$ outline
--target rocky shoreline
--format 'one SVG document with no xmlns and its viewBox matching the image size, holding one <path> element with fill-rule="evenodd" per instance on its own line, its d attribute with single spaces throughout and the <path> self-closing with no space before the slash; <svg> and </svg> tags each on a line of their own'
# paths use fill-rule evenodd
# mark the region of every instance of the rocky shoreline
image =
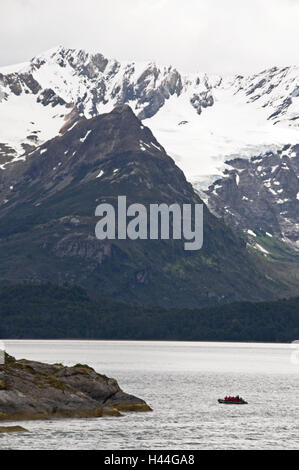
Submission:
<svg viewBox="0 0 299 470">
<path fill-rule="evenodd" d="M 61 364 L 47 364 L 23 359 L 17 360 L 6 353 L 5 364 L 0 365 L 0 421 L 31 420 L 38 419 L 92 417 L 113 416 L 121 416 L 121 412 L 140 411 L 152 411 L 144 400 L 122 391 L 116 380 L 97 373 L 89 365 L 78 364 L 72 367 L 68 367 Z"/>
</svg>

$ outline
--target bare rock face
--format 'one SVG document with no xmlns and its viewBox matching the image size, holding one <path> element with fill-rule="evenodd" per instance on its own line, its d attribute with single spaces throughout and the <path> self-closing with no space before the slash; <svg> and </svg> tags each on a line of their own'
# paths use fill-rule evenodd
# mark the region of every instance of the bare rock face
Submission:
<svg viewBox="0 0 299 470">
<path fill-rule="evenodd" d="M 207 108 L 205 107 L 213 106 L 214 102 L 214 98 L 209 90 L 208 91 L 204 91 L 200 93 L 196 94 L 194 94 L 190 101 L 190 102 L 197 112 L 197 114 L 201 114 L 202 110 L 202 108 Z"/>
<path fill-rule="evenodd" d="M 224 177 L 214 182 L 207 191 L 208 199 L 208 205 L 214 214 L 224 219 L 225 223 L 240 232 L 246 232 L 250 230 L 267 232 L 282 239 L 292 247 L 298 250 L 299 246 L 299 227 L 298 223 L 299 203 L 299 145 L 286 145 L 280 150 L 265 153 L 247 160 L 238 158 L 226 162 L 231 168 L 225 172 Z"/>
<path fill-rule="evenodd" d="M 90 366 L 79 364 L 72 367 L 67 367 L 60 364 L 51 365 L 23 359 L 17 360 L 6 354 L 6 365 L 0 365 L 0 381 L 2 385 L 0 389 L 0 420 L 33 419 L 41 419 L 51 417 L 100 417 L 104 415 L 120 415 L 119 410 L 126 411 L 151 411 L 150 407 L 142 400 L 121 390 L 116 380 L 97 373 Z"/>
</svg>

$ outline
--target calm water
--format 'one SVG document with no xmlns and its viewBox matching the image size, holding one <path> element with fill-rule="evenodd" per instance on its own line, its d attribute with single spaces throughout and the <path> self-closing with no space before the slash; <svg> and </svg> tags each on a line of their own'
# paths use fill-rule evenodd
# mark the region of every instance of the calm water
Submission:
<svg viewBox="0 0 299 470">
<path fill-rule="evenodd" d="M 297 360 L 291 360 L 296 352 L 290 345 L 270 344 L 177 342 L 93 341 L 5 341 L 7 351 L 19 358 L 23 357 L 52 363 L 61 362 L 67 365 L 86 362 L 100 372 L 116 378 L 123 389 L 144 399 L 154 409 L 153 413 L 131 413 L 119 418 L 113 418 L 39 421 L 18 423 L 30 430 L 30 434 L 12 434 L 0 435 L 0 449 L 224 449 L 299 449 L 299 365 Z M 248 400 L 248 406 L 226 406 L 217 404 L 217 398 L 227 394 L 239 394 Z"/>
</svg>

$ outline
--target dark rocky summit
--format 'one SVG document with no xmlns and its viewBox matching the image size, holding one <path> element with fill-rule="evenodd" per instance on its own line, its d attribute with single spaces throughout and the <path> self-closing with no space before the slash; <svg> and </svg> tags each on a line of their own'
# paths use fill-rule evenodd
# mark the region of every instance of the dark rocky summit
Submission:
<svg viewBox="0 0 299 470">
<path fill-rule="evenodd" d="M 18 361 L 6 354 L 6 363 L 0 366 L 0 421 L 11 420 L 20 420 L 74 417 L 101 417 L 107 415 L 120 416 L 120 411 L 151 411 L 150 407 L 142 400 L 121 390 L 116 380 L 97 373 L 90 366 L 79 364 L 72 367 L 67 367 L 60 364 L 51 365 L 23 359 Z"/>
</svg>

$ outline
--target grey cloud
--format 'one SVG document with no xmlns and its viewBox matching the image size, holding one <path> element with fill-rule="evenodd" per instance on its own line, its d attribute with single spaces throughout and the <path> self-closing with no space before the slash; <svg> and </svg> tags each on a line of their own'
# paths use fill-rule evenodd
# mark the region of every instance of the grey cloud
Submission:
<svg viewBox="0 0 299 470">
<path fill-rule="evenodd" d="M 0 64 L 5 65 L 28 60 L 35 55 L 58 44 L 100 52 L 109 57 L 114 57 L 122 60 L 153 61 L 177 66 L 180 70 L 193 71 L 205 71 L 211 73 L 244 73 L 261 69 L 274 65 L 287 65 L 296 63 L 298 46 L 297 23 L 299 14 L 299 2 L 295 0 L 211 0 L 188 0 L 184 2 L 177 0 L 59 0 L 1 0 L 0 35 Z"/>
</svg>

